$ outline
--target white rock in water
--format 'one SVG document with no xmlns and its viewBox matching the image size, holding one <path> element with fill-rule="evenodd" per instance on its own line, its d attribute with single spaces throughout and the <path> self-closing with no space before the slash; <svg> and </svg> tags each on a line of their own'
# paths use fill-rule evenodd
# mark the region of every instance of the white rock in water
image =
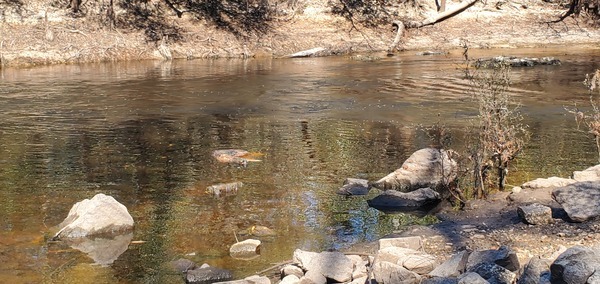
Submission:
<svg viewBox="0 0 600 284">
<path fill-rule="evenodd" d="M 86 199 L 75 204 L 71 209 L 67 217 L 59 226 L 60 230 L 55 236 L 55 238 L 76 238 L 97 235 L 117 235 L 132 230 L 134 223 L 133 219 L 125 206 L 118 202 L 113 197 L 102 194 L 98 194 L 91 199 Z"/>
<path fill-rule="evenodd" d="M 260 249 L 261 241 L 253 239 L 249 239 L 233 244 L 230 248 L 230 255 L 235 258 L 251 258 L 258 255 L 260 253 Z"/>
</svg>

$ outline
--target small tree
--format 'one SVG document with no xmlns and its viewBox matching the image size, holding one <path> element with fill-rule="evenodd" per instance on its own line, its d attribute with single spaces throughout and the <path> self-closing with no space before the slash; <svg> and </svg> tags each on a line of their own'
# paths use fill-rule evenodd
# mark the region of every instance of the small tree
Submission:
<svg viewBox="0 0 600 284">
<path fill-rule="evenodd" d="M 477 102 L 479 111 L 476 141 L 469 151 L 474 167 L 474 184 L 478 197 L 483 197 L 486 193 L 485 184 L 490 169 L 495 168 L 497 172 L 497 185 L 500 190 L 504 190 L 509 164 L 513 160 L 517 157 L 523 148 L 528 135 L 518 104 L 514 102 L 511 94 L 508 89 L 510 85 L 510 65 L 499 63 L 490 71 L 483 72 L 479 70 L 474 74 L 468 74 L 471 84 L 472 95 Z"/>
</svg>

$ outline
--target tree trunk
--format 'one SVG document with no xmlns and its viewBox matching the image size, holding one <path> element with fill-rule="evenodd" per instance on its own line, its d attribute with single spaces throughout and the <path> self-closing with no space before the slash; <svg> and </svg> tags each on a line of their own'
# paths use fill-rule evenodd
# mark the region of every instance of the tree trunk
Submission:
<svg viewBox="0 0 600 284">
<path fill-rule="evenodd" d="M 504 191 L 505 187 L 506 178 L 507 172 L 507 168 L 503 166 L 499 166 L 498 169 L 498 186 L 500 191 Z"/>
<path fill-rule="evenodd" d="M 78 13 L 80 9 L 81 0 L 71 0 L 70 2 L 70 6 L 72 10 L 73 13 Z"/>
</svg>

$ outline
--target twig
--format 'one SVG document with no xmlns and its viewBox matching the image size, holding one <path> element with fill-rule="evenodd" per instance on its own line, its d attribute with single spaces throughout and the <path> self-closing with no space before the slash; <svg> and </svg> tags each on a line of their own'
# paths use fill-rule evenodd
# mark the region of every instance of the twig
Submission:
<svg viewBox="0 0 600 284">
<path fill-rule="evenodd" d="M 279 263 L 276 264 L 272 266 L 258 272 L 255 274 L 259 275 L 263 274 L 269 271 L 285 265 L 293 263 L 293 260 L 289 260 Z"/>
</svg>

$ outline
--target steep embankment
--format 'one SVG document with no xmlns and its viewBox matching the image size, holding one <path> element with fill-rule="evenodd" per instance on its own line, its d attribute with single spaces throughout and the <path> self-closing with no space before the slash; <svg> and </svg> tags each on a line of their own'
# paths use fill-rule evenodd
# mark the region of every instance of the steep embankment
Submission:
<svg viewBox="0 0 600 284">
<path fill-rule="evenodd" d="M 373 52 L 386 51 L 392 42 L 395 33 L 389 22 L 369 27 L 335 14 L 328 2 L 315 0 L 295 1 L 294 10 L 285 12 L 269 21 L 263 31 L 237 35 L 216 27 L 214 23 L 185 14 L 180 18 L 166 10 L 162 10 L 170 23 L 178 27 L 181 36 L 176 41 L 167 37 L 162 41 L 149 40 L 147 27 L 109 29 L 88 11 L 84 17 L 75 17 L 63 6 L 57 7 L 56 2 L 47 0 L 24 2 L 10 1 L 17 4 L 3 4 L 6 8 L 0 18 L 0 66 L 16 66 L 63 63 L 175 58 L 242 57 L 280 56 L 316 47 L 326 47 L 326 54 L 345 54 L 353 52 Z M 556 24 L 546 23 L 564 13 L 565 9 L 555 4 L 538 1 L 524 0 L 523 2 L 489 1 L 485 4 L 479 2 L 462 13 L 443 22 L 418 29 L 411 29 L 403 37 L 397 49 L 406 50 L 456 49 L 466 44 L 471 48 L 503 48 L 557 45 L 597 45 L 598 31 L 570 18 Z M 402 4 L 391 8 L 399 19 L 423 19 L 436 14 L 434 1 L 426 1 L 418 8 L 408 8 Z M 448 10 L 459 2 L 448 1 Z M 152 5 L 160 2 L 148 2 Z"/>
</svg>

